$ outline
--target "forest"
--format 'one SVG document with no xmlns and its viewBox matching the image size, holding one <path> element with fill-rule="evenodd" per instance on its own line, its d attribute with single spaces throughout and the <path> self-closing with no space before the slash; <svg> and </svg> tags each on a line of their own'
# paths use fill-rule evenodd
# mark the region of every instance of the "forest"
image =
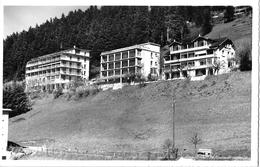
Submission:
<svg viewBox="0 0 260 167">
<path fill-rule="evenodd" d="M 99 56 L 101 52 L 118 48 L 146 42 L 154 42 L 163 46 L 171 42 L 166 38 L 169 33 L 169 39 L 183 40 L 187 40 L 199 34 L 204 35 L 211 31 L 212 27 L 211 18 L 211 10 L 223 10 L 227 7 L 221 6 L 216 7 L 202 6 L 103 6 L 99 7 L 95 6 L 91 6 L 85 11 L 80 10 L 70 11 L 68 15 L 62 14 L 61 18 L 51 18 L 41 25 L 32 25 L 27 31 L 17 32 L 6 37 L 3 41 L 4 52 L 3 61 L 3 79 L 5 83 L 12 80 L 17 81 L 25 80 L 25 68 L 27 61 L 33 58 L 73 47 L 74 45 L 79 48 L 91 50 L 91 56 L 90 77 L 95 77 L 98 73 L 99 62 L 100 58 Z M 190 31 L 192 27 L 197 30 L 196 33 Z"/>
</svg>

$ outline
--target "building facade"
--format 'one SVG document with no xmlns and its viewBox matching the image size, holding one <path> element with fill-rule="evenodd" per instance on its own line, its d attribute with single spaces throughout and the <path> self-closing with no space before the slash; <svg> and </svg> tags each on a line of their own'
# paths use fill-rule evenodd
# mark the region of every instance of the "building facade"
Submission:
<svg viewBox="0 0 260 167">
<path fill-rule="evenodd" d="M 236 66 L 235 57 L 235 52 L 233 42 L 229 39 L 225 38 L 215 39 L 211 39 L 204 37 L 200 36 L 188 43 L 183 43 L 175 41 L 170 44 L 170 54 L 164 56 L 164 79 L 175 79 L 184 78 L 189 76 L 193 79 L 203 79 L 208 75 L 212 75 L 226 73 Z"/>
<path fill-rule="evenodd" d="M 131 74 L 142 73 L 146 79 L 150 73 L 153 76 L 159 76 L 159 68 L 160 50 L 160 46 L 161 45 L 149 42 L 132 46 L 113 50 L 104 52 L 101 53 L 100 68 L 100 79 L 107 81 L 124 82 L 124 76 L 127 74 Z"/>
<path fill-rule="evenodd" d="M 75 81 L 80 79 L 85 80 L 89 80 L 89 65 L 90 51 L 74 47 L 74 48 L 54 53 L 46 55 L 36 58 L 32 59 L 27 63 L 26 68 L 26 91 L 35 90 L 51 90 L 60 88 L 66 88 L 68 83 L 72 81 Z"/>
</svg>

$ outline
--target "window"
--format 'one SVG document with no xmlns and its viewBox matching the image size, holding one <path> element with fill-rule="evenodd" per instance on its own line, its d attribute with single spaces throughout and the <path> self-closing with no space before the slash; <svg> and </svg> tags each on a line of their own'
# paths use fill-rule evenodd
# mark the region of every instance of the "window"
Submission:
<svg viewBox="0 0 260 167">
<path fill-rule="evenodd" d="M 206 63 L 206 59 L 204 59 L 200 61 L 200 65 L 205 65 Z"/>
<path fill-rule="evenodd" d="M 232 66 L 232 62 L 229 61 L 228 63 L 228 67 L 231 67 Z"/>
<path fill-rule="evenodd" d="M 78 54 L 80 53 L 80 50 L 76 49 L 75 48 L 75 53 Z"/>
<path fill-rule="evenodd" d="M 86 71 L 84 71 L 84 75 L 86 75 Z"/>
<path fill-rule="evenodd" d="M 152 60 L 150 64 L 151 64 L 152 67 Z"/>
<path fill-rule="evenodd" d="M 86 64 L 84 64 L 84 69 L 86 69 Z"/>
<path fill-rule="evenodd" d="M 128 52 L 122 52 L 122 59 L 124 59 L 128 58 Z"/>
<path fill-rule="evenodd" d="M 115 60 L 120 60 L 121 56 L 121 54 L 120 53 L 116 53 L 115 56 Z"/>
<path fill-rule="evenodd" d="M 153 59 L 153 53 L 151 53 L 151 59 Z"/>
<path fill-rule="evenodd" d="M 70 61 L 72 59 L 71 55 L 70 57 Z"/>
<path fill-rule="evenodd" d="M 190 66 L 194 66 L 195 65 L 194 61 L 189 61 L 187 64 Z"/>
<path fill-rule="evenodd" d="M 157 64 L 159 63 L 155 62 L 155 66 L 159 65 Z"/>
<path fill-rule="evenodd" d="M 130 50 L 129 53 L 129 57 L 135 57 L 135 50 Z"/>
<path fill-rule="evenodd" d="M 86 62 L 86 58 L 84 58 L 84 62 Z"/>
</svg>

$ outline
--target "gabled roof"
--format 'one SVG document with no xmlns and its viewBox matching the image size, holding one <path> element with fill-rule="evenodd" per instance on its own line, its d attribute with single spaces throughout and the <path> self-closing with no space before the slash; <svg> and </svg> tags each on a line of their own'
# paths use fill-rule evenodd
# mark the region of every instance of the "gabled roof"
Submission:
<svg viewBox="0 0 260 167">
<path fill-rule="evenodd" d="M 226 37 L 222 37 L 224 38 L 213 39 L 215 42 L 209 47 L 212 48 L 219 47 L 225 43 L 227 42 L 231 43 L 234 48 L 234 45 L 232 41 Z"/>
<path fill-rule="evenodd" d="M 169 47 L 176 43 L 180 45 L 182 45 L 182 43 L 177 41 L 176 42 L 175 38 L 173 42 L 169 44 Z"/>
<path fill-rule="evenodd" d="M 194 39 L 191 41 L 192 43 L 197 40 L 201 38 L 202 39 L 207 40 L 209 39 L 202 36 L 199 35 L 199 36 Z"/>
</svg>

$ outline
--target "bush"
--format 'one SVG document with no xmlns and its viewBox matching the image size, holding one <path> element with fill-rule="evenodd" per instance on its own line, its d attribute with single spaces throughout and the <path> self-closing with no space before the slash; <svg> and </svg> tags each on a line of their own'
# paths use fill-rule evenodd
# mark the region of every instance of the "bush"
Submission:
<svg viewBox="0 0 260 167">
<path fill-rule="evenodd" d="M 55 89 L 53 92 L 53 95 L 54 99 L 55 99 L 62 95 L 63 93 L 63 89 L 61 88 L 57 88 L 59 89 Z"/>
<path fill-rule="evenodd" d="M 155 76 L 150 73 L 148 75 L 148 79 L 147 77 L 148 81 L 157 81 L 158 80 L 158 76 Z"/>
<path fill-rule="evenodd" d="M 32 99 L 40 98 L 41 96 L 41 91 L 40 90 L 36 90 L 38 91 L 28 92 L 28 96 Z"/>
<path fill-rule="evenodd" d="M 97 94 L 100 90 L 95 86 L 87 86 L 89 87 L 85 86 L 79 86 L 81 87 L 77 87 L 76 90 L 75 95 L 77 99 L 84 98 L 84 97 L 88 97 L 89 95 L 93 95 Z"/>
<path fill-rule="evenodd" d="M 24 92 L 25 90 L 25 84 L 21 82 L 20 83 L 16 82 L 10 82 L 3 85 L 3 108 L 7 108 L 12 109 L 12 112 L 10 112 L 9 117 L 13 117 L 27 112 L 31 110 L 31 103 L 30 103 L 28 95 Z"/>
<path fill-rule="evenodd" d="M 139 83 L 139 87 L 141 88 L 146 86 L 145 80 L 146 81 L 145 77 L 142 75 L 144 74 L 138 73 L 135 75 L 135 77 L 134 81 L 138 83 Z"/>
</svg>

